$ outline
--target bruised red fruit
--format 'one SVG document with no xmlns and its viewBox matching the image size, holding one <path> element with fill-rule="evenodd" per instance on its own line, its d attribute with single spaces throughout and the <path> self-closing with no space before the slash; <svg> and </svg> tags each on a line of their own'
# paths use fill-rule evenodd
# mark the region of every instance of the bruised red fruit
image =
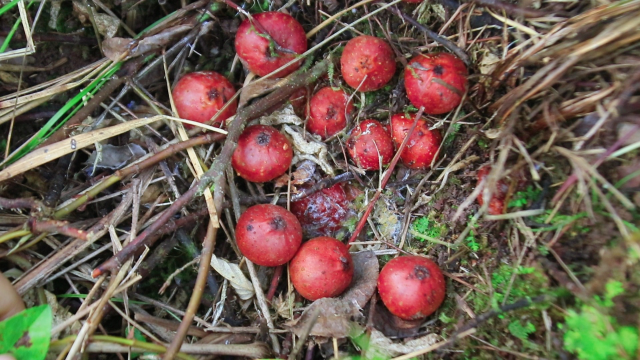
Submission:
<svg viewBox="0 0 640 360">
<path fill-rule="evenodd" d="M 437 152 L 442 140 L 441 134 L 437 129 L 429 130 L 429 126 L 426 121 L 420 119 L 417 124 L 413 132 L 402 153 L 400 158 L 404 165 L 412 169 L 424 169 L 429 167 Z M 413 124 L 414 119 L 408 118 L 403 114 L 397 114 L 392 116 L 391 121 L 391 135 L 397 149 L 401 145 Z"/>
<path fill-rule="evenodd" d="M 260 125 L 255 125 L 246 128 L 239 137 L 238 144 L 232 156 L 232 166 L 241 177 L 249 181 L 256 182 L 264 182 L 272 180 L 284 174 L 289 169 L 293 156 L 292 146 L 286 137 L 276 129 L 270 126 Z"/>
<path fill-rule="evenodd" d="M 381 158 L 382 165 L 388 164 L 394 156 L 394 149 L 393 142 L 387 130 L 382 124 L 375 120 L 365 120 L 353 129 L 349 138 L 346 143 L 348 152 L 351 157 L 358 166 L 366 170 L 376 170 L 380 168 L 379 155 Z"/>
<path fill-rule="evenodd" d="M 335 90 L 330 87 L 324 87 L 314 94 L 310 101 L 309 108 L 309 119 L 307 123 L 307 130 L 313 134 L 319 135 L 323 140 L 336 134 L 345 128 L 347 123 L 347 119 L 345 115 L 354 111 L 354 105 L 349 100 L 349 95 L 341 89 Z"/>
<path fill-rule="evenodd" d="M 340 60 L 342 75 L 347 84 L 359 91 L 366 92 L 380 89 L 388 83 L 392 78 L 396 69 L 395 56 L 393 51 L 387 42 L 379 38 L 371 36 L 363 35 L 352 39 L 346 44 Z"/>
<path fill-rule="evenodd" d="M 299 222 L 293 214 L 280 206 L 268 204 L 260 204 L 248 208 L 240 217 L 236 226 L 236 239 L 239 250 L 248 259 L 261 266 L 278 266 L 286 263 L 293 258 L 302 243 L 302 230 Z"/>
<path fill-rule="evenodd" d="M 172 95 L 178 115 L 182 118 L 202 123 L 208 122 L 224 105 L 227 101 L 233 97 L 235 93 L 235 89 L 231 82 L 222 75 L 216 72 L 210 71 L 203 71 L 185 74 L 178 82 L 172 91 Z M 236 113 L 237 106 L 237 102 L 235 99 L 216 119 L 215 123 L 221 123 Z M 185 124 L 185 127 L 191 128 L 195 125 Z"/>
<path fill-rule="evenodd" d="M 328 237 L 317 237 L 306 242 L 302 245 L 290 263 L 290 270 L 291 282 L 300 295 L 309 300 L 313 301 L 321 298 L 338 296 L 350 285 L 354 272 L 353 262 L 346 245 L 334 238 Z"/>
<path fill-rule="evenodd" d="M 404 76 L 407 95 L 412 104 L 418 108 L 424 106 L 426 114 L 442 114 L 450 111 L 459 105 L 466 90 L 468 73 L 465 64 L 457 57 L 448 53 L 432 53 L 419 55 L 411 59 L 405 70 Z"/>
<path fill-rule="evenodd" d="M 306 34 L 301 24 L 290 15 L 280 12 L 264 12 L 253 15 L 253 21 L 257 21 L 267 33 L 283 51 L 277 50 L 274 44 L 270 44 L 269 40 L 249 19 L 245 19 L 238 28 L 235 40 L 236 52 L 248 69 L 259 76 L 264 76 L 270 73 L 296 58 L 297 54 L 303 54 L 307 49 L 307 43 Z M 298 61 L 275 74 L 274 77 L 283 77 L 298 69 L 302 63 Z"/>
<path fill-rule="evenodd" d="M 291 212 L 296 216 L 300 223 L 306 234 L 312 237 L 319 236 L 328 236 L 341 229 L 344 222 L 349 216 L 351 212 L 346 192 L 341 184 L 337 184 L 327 188 L 316 192 L 300 200 L 291 203 Z"/>
<path fill-rule="evenodd" d="M 498 180 L 496 184 L 496 188 L 494 191 L 488 207 L 488 213 L 491 215 L 498 215 L 503 214 L 504 210 L 506 197 L 509 189 L 509 185 L 503 180 Z M 491 171 L 491 166 L 487 165 L 479 169 L 477 172 L 478 183 L 482 181 Z M 477 198 L 478 203 L 482 206 L 484 202 L 482 191 Z"/>
<path fill-rule="evenodd" d="M 393 259 L 384 266 L 379 275 L 378 282 L 378 291 L 383 302 L 391 313 L 405 320 L 414 320 L 424 318 L 436 311 L 445 298 L 445 281 L 442 273 L 438 266 L 430 259 L 418 256 L 402 256 Z"/>
</svg>

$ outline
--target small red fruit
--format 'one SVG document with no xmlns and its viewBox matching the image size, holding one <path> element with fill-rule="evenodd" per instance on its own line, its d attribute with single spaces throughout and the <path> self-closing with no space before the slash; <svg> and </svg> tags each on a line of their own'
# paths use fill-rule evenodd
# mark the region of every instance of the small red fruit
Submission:
<svg viewBox="0 0 640 360">
<path fill-rule="evenodd" d="M 379 155 L 383 166 L 387 164 L 393 159 L 394 152 L 393 142 L 387 130 L 382 124 L 375 120 L 365 120 L 353 129 L 349 138 L 346 143 L 348 152 L 351 157 L 358 166 L 366 170 L 377 170 L 380 168 Z"/>
<path fill-rule="evenodd" d="M 496 188 L 494 191 L 488 207 L 488 211 L 490 215 L 498 215 L 503 214 L 506 197 L 509 189 L 509 185 L 503 180 L 498 180 L 496 184 Z M 491 171 L 491 166 L 487 165 L 479 169 L 477 172 L 478 183 L 482 181 Z M 482 206 L 484 202 L 482 191 L 477 198 L 478 203 Z"/>
<path fill-rule="evenodd" d="M 413 105 L 419 108 L 424 106 L 426 114 L 442 114 L 450 111 L 459 105 L 466 90 L 468 73 L 465 65 L 459 58 L 447 53 L 420 54 L 413 58 L 405 69 L 404 77 L 407 96 Z"/>
<path fill-rule="evenodd" d="M 316 92 L 311 99 L 309 104 L 310 110 L 309 119 L 307 123 L 307 128 L 310 133 L 319 135 L 323 140 L 336 134 L 345 128 L 347 123 L 347 119 L 344 113 L 351 113 L 354 109 L 353 103 L 349 101 L 349 96 L 341 89 L 335 90 L 330 87 L 325 87 Z"/>
<path fill-rule="evenodd" d="M 347 84 L 359 91 L 366 92 L 380 89 L 388 83 L 392 78 L 396 69 L 395 56 L 393 51 L 387 42 L 379 38 L 371 36 L 363 35 L 351 39 L 346 45 L 341 57 L 341 70 L 343 77 Z"/>
<path fill-rule="evenodd" d="M 391 313 L 405 320 L 414 320 L 424 318 L 433 313 L 442 303 L 445 297 L 445 281 L 442 273 L 438 266 L 431 260 L 420 256 L 403 256 L 392 259 L 384 266 L 379 275 L 378 282 L 378 291 L 383 302 Z"/>
<path fill-rule="evenodd" d="M 195 72 L 184 75 L 178 82 L 172 92 L 172 96 L 179 116 L 184 119 L 190 120 L 202 123 L 208 122 L 224 105 L 227 101 L 233 97 L 235 93 L 235 89 L 231 82 L 222 75 L 216 72 L 210 71 L 204 71 L 200 72 Z M 217 118 L 215 123 L 221 123 L 236 113 L 237 103 L 235 99 Z M 193 128 L 195 125 L 185 124 L 185 128 Z"/>
<path fill-rule="evenodd" d="M 349 203 L 346 192 L 341 184 L 337 184 L 327 188 L 316 192 L 300 200 L 291 203 L 291 212 L 296 216 L 307 235 L 312 236 L 329 236 L 340 229 L 350 213 Z"/>
<path fill-rule="evenodd" d="M 308 241 L 302 245 L 290 263 L 291 282 L 300 295 L 311 301 L 326 297 L 334 297 L 341 294 L 351 283 L 354 271 L 353 261 L 346 245 L 334 238 L 328 237 L 318 237 Z"/>
<path fill-rule="evenodd" d="M 236 228 L 236 239 L 239 250 L 246 258 L 261 266 L 278 266 L 286 263 L 293 258 L 302 243 L 302 230 L 299 222 L 292 213 L 281 207 L 269 204 L 261 204 L 250 207 L 240 216 Z"/>
<path fill-rule="evenodd" d="M 292 146 L 286 137 L 276 129 L 270 126 L 260 125 L 255 125 L 246 128 L 240 136 L 235 150 L 232 157 L 232 165 L 241 177 L 249 181 L 256 182 L 264 182 L 272 180 L 282 175 L 289 169 L 293 156 Z"/>
<path fill-rule="evenodd" d="M 415 128 L 401 155 L 400 159 L 408 168 L 415 169 L 424 169 L 429 167 L 437 152 L 442 140 L 440 132 L 436 129 L 430 130 L 426 121 L 419 119 Z M 408 118 L 403 114 L 397 114 L 392 116 L 391 121 L 391 134 L 394 142 L 397 148 L 401 145 L 414 122 L 414 119 Z"/>
<path fill-rule="evenodd" d="M 277 12 L 264 12 L 253 15 L 253 21 L 257 21 L 273 40 L 283 49 L 289 52 L 278 51 L 270 42 L 249 19 L 245 19 L 238 28 L 235 40 L 235 46 L 237 54 L 249 69 L 251 71 L 259 76 L 264 76 L 279 68 L 295 58 L 297 54 L 303 54 L 307 49 L 307 43 L 306 34 L 301 24 L 288 14 Z M 302 63 L 299 61 L 276 73 L 274 77 L 283 77 L 298 69 Z"/>
</svg>

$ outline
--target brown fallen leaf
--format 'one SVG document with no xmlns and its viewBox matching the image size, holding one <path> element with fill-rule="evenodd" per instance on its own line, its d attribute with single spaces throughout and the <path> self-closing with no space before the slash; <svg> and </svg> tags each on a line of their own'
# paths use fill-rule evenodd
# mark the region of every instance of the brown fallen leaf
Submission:
<svg viewBox="0 0 640 360">
<path fill-rule="evenodd" d="M 265 94 L 273 90 L 282 79 L 273 79 L 269 78 L 267 79 L 262 79 L 259 81 L 255 81 L 243 87 L 240 96 L 239 100 L 238 107 L 241 108 L 250 100 L 254 98 Z"/>
<path fill-rule="evenodd" d="M 313 320 L 309 315 L 315 308 L 319 308 L 320 312 L 316 322 L 311 330 L 310 335 L 325 337 L 343 338 L 349 336 L 352 326 L 352 322 L 362 316 L 361 311 L 376 291 L 379 268 L 378 260 L 372 251 L 352 253 L 355 271 L 352 284 L 343 295 L 337 298 L 323 298 L 316 301 L 308 307 L 297 321 L 288 324 L 297 336 L 301 336 L 306 323 Z"/>
</svg>

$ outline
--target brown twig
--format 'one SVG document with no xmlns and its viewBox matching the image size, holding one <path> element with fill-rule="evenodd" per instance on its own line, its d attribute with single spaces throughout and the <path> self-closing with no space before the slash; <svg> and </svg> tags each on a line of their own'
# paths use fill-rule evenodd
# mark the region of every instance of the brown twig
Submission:
<svg viewBox="0 0 640 360">
<path fill-rule="evenodd" d="M 285 266 L 281 265 L 276 267 L 273 275 L 272 278 L 269 289 L 266 296 L 266 300 L 270 302 L 273 298 L 275 294 L 279 281 L 280 278 L 283 272 L 284 267 Z"/>
<path fill-rule="evenodd" d="M 410 16 L 397 9 L 388 8 L 387 10 L 393 12 L 405 20 L 410 23 L 429 37 L 446 48 L 452 52 L 464 62 L 468 67 L 471 63 L 469 57 L 464 50 L 459 47 L 449 40 L 433 31 L 421 24 Z"/>
<path fill-rule="evenodd" d="M 40 211 L 46 207 L 38 200 L 30 198 L 23 198 L 9 199 L 0 197 L 0 209 L 31 209 L 29 210 Z"/>
<path fill-rule="evenodd" d="M 59 233 L 63 235 L 86 241 L 88 237 L 88 233 L 86 231 L 78 229 L 71 227 L 67 221 L 51 220 L 39 220 L 33 217 L 28 220 L 28 225 L 31 230 L 34 234 L 38 234 L 43 232 L 54 233 Z"/>
<path fill-rule="evenodd" d="M 359 221 L 353 233 L 348 242 L 349 244 L 355 241 L 367 222 L 368 217 L 371 213 L 384 188 L 385 188 L 405 147 L 424 111 L 424 107 L 421 107 L 415 116 L 415 120 L 395 154 L 388 168 L 385 172 L 379 187 L 367 207 L 363 215 Z"/>
</svg>

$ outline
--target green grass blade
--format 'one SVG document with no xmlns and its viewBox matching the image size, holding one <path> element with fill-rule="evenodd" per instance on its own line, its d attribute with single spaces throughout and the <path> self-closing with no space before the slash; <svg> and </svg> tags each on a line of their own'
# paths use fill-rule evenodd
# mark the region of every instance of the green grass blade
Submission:
<svg viewBox="0 0 640 360">
<path fill-rule="evenodd" d="M 21 0 L 13 0 L 5 5 L 1 8 L 0 9 L 0 16 L 17 5 L 17 3 Z"/>
</svg>

